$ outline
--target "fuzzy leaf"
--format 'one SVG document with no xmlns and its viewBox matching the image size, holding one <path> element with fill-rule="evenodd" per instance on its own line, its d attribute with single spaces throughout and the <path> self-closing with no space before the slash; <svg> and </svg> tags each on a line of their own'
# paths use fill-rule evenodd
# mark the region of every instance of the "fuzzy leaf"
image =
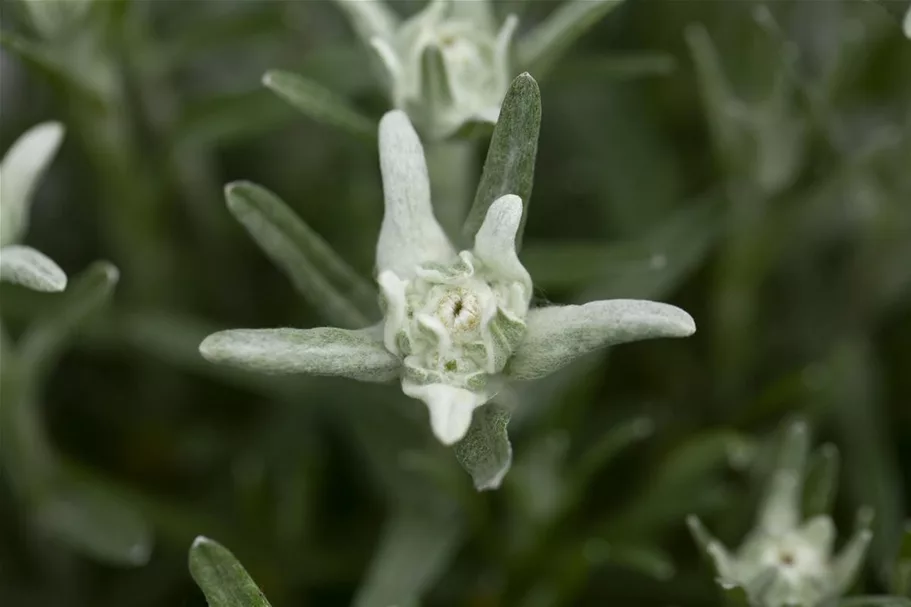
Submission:
<svg viewBox="0 0 911 607">
<path fill-rule="evenodd" d="M 63 138 L 64 130 L 61 124 L 56 122 L 47 122 L 32 127 L 15 141 L 4 156 L 0 168 L 0 227 L 0 246 L 4 246 L 19 240 L 27 228 L 31 199 L 37 186 L 38 182 L 52 160 Z"/>
<path fill-rule="evenodd" d="M 288 374 L 297 373 L 342 376 L 363 381 L 387 381 L 397 377 L 401 364 L 400 359 L 387 351 L 381 341 L 374 336 L 371 330 L 356 331 L 334 328 L 296 329 L 281 328 L 277 329 L 243 329 L 222 331 L 208 336 L 199 347 L 201 354 L 211 362 L 269 374 Z"/>
<path fill-rule="evenodd" d="M 507 366 L 505 374 L 516 379 L 532 379 L 546 375 L 564 366 L 580 356 L 600 348 L 639 340 L 666 337 L 685 337 L 695 333 L 695 324 L 691 316 L 681 309 L 662 303 L 638 300 L 610 300 L 589 303 L 581 306 L 555 306 L 530 310 L 526 320 L 528 327 L 526 337 Z"/>
<path fill-rule="evenodd" d="M 473 252 L 484 262 L 485 266 L 497 273 L 499 279 L 520 282 L 525 286 L 530 295 L 532 283 L 531 278 L 519 260 L 516 251 L 516 240 L 523 213 L 522 201 L 514 195 L 506 195 L 496 200 L 489 208 L 485 219 L 475 237 Z"/>
<path fill-rule="evenodd" d="M 472 477 L 477 490 L 497 489 L 511 466 L 512 460 L 512 450 L 507 431 L 510 414 L 509 410 L 493 401 L 475 410 L 471 425 L 465 437 L 455 445 L 455 453 L 459 462 Z"/>
<path fill-rule="evenodd" d="M 510 86 L 503 101 L 498 121 L 494 129 L 484 166 L 473 204 L 463 228 L 463 238 L 469 243 L 480 228 L 491 205 L 502 196 L 512 194 L 519 197 L 523 204 L 523 213 L 516 237 L 516 251 L 520 249 L 532 191 L 541 117 L 541 97 L 537 83 L 527 72 L 517 77 Z"/>
<path fill-rule="evenodd" d="M 393 35 L 399 23 L 399 19 L 387 5 L 385 0 L 336 0 L 336 4 L 346 14 L 363 43 L 369 46 L 373 37 L 388 38 Z"/>
<path fill-rule="evenodd" d="M 329 245 L 274 194 L 262 187 L 248 182 L 234 182 L 226 187 L 226 197 L 229 210 L 270 258 L 281 268 L 304 298 L 332 323 L 347 328 L 359 328 L 369 324 L 369 318 L 375 314 L 376 290 L 357 274 Z"/>
<path fill-rule="evenodd" d="M 380 121 L 379 134 L 380 162 L 385 204 L 383 220 L 377 246 L 377 267 L 380 272 L 391 269 L 400 279 L 410 278 L 420 264 L 428 262 L 449 263 L 455 256 L 455 252 L 433 213 L 429 177 L 423 149 L 419 138 L 406 114 L 398 109 L 387 113 Z"/>
<path fill-rule="evenodd" d="M 196 538 L 189 552 L 189 568 L 192 576 L 206 597 L 209 607 L 269 607 L 269 602 L 241 564 L 230 551 L 213 540 L 201 536 Z"/>
<path fill-rule="evenodd" d="M 16 245 L 10 245 L 0 249 L 0 280 L 20 285 L 37 291 L 48 292 L 60 292 L 66 288 L 67 278 L 65 274 L 54 261 L 39 251 L 28 246 Z"/>
<path fill-rule="evenodd" d="M 262 83 L 287 102 L 316 121 L 339 127 L 353 134 L 372 140 L 376 137 L 376 123 L 351 106 L 349 102 L 322 85 L 297 74 L 281 70 L 270 70 L 263 77 Z"/>
<path fill-rule="evenodd" d="M 521 42 L 518 49 L 519 60 L 522 68 L 539 75 L 544 75 L 567 50 L 576 41 L 609 12 L 621 4 L 623 0 L 566 0 L 544 21 L 527 34 Z"/>
</svg>

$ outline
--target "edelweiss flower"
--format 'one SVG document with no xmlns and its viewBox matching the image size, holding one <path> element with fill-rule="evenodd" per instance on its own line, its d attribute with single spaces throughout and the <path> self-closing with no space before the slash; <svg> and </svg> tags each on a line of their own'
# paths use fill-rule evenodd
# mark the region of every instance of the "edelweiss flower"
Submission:
<svg viewBox="0 0 911 607">
<path fill-rule="evenodd" d="M 20 137 L 9 149 L 0 164 L 0 280 L 19 284 L 37 291 L 54 292 L 66 289 L 67 277 L 55 262 L 34 248 L 17 244 L 27 230 L 31 199 L 39 179 L 51 161 L 63 137 L 63 126 L 55 122 L 47 122 L 35 126 Z"/>
<path fill-rule="evenodd" d="M 445 138 L 473 123 L 496 123 L 501 103 L 512 78 L 510 56 L 511 41 L 517 25 L 516 16 L 508 17 L 497 32 L 491 9 L 486 0 L 433 0 L 421 12 L 399 25 L 383 5 L 372 0 L 339 0 L 339 4 L 349 15 L 362 36 L 375 51 L 383 66 L 392 102 L 395 107 L 406 111 L 425 137 L 434 139 Z"/>
<path fill-rule="evenodd" d="M 432 210 L 427 169 L 420 141 L 406 114 L 392 110 L 381 120 L 379 130 L 380 160 L 385 200 L 385 211 L 377 246 L 376 259 L 384 321 L 373 327 L 356 331 L 331 328 L 222 331 L 208 337 L 200 346 L 202 354 L 211 361 L 272 373 L 298 372 L 344 376 L 366 381 L 385 381 L 400 377 L 404 393 L 426 403 L 433 432 L 445 445 L 459 442 L 468 431 L 474 410 L 494 398 L 509 379 L 526 380 L 546 375 L 595 348 L 646 338 L 688 336 L 696 330 L 691 316 L 676 307 L 647 301 L 619 300 L 594 302 L 581 306 L 559 306 L 531 309 L 532 280 L 516 255 L 515 240 L 523 216 L 523 203 L 514 195 L 502 196 L 491 205 L 470 249 L 457 252 L 436 220 Z"/>
<path fill-rule="evenodd" d="M 835 528 L 830 516 L 819 515 L 801 523 L 801 507 L 803 487 L 803 462 L 806 456 L 807 431 L 804 423 L 796 423 L 789 430 L 785 448 L 797 453 L 797 465 L 780 467 L 773 475 L 767 497 L 760 511 L 758 524 L 734 556 L 704 529 L 698 519 L 691 517 L 688 522 L 694 535 L 713 561 L 719 577 L 718 581 L 724 588 L 741 587 L 752 603 L 764 607 L 784 607 L 792 605 L 816 607 L 840 596 L 849 588 L 858 572 L 872 535 L 863 517 L 861 526 L 838 556 L 833 556 Z"/>
</svg>

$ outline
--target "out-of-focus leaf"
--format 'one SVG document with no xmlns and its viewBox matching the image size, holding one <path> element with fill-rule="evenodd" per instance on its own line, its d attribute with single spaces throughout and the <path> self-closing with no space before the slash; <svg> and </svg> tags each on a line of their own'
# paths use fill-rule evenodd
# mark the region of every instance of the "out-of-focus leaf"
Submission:
<svg viewBox="0 0 911 607">
<path fill-rule="evenodd" d="M 60 292 L 66 288 L 67 278 L 65 274 L 54 261 L 39 251 L 30 247 L 19 245 L 10 245 L 0 249 L 0 280 L 20 285 L 37 291 L 48 292 Z"/>
<path fill-rule="evenodd" d="M 35 521 L 43 532 L 102 561 L 115 565 L 140 566 L 148 562 L 153 542 L 152 529 L 128 502 L 119 500 L 105 491 L 83 483 L 77 483 L 66 478 L 62 478 L 54 484 L 51 494 L 37 501 L 34 505 Z"/>
<path fill-rule="evenodd" d="M 474 411 L 471 425 L 465 437 L 455 445 L 454 449 L 457 459 L 471 476 L 477 490 L 498 489 L 512 462 L 512 450 L 506 428 L 510 418 L 509 410 L 494 402 L 490 402 Z"/>
<path fill-rule="evenodd" d="M 516 237 L 516 250 L 520 249 L 532 190 L 541 118 L 541 98 L 537 82 L 527 73 L 523 73 L 513 81 L 504 99 L 497 124 L 494 130 L 473 204 L 465 223 L 462 234 L 466 243 L 470 243 L 481 225 L 491 204 L 500 197 L 509 194 L 517 195 L 523 202 L 523 215 Z"/>
<path fill-rule="evenodd" d="M 56 154 L 64 135 L 63 126 L 57 122 L 46 122 L 33 127 L 20 136 L 5 154 L 0 165 L 1 178 L 0 185 L 0 247 L 4 247 L 21 239 L 27 228 L 32 198 L 39 181 Z"/>
<path fill-rule="evenodd" d="M 646 488 L 624 510 L 620 515 L 610 520 L 604 528 L 602 535 L 609 538 L 618 537 L 632 537 L 636 534 L 645 534 L 662 525 L 681 520 L 688 514 L 716 506 L 726 496 L 717 487 L 718 474 L 731 466 L 742 467 L 752 459 L 756 447 L 750 439 L 733 431 L 719 430 L 702 433 L 688 440 L 669 453 L 652 476 Z"/>
<path fill-rule="evenodd" d="M 904 596 L 911 596 L 911 521 L 906 521 L 901 543 L 899 550 L 892 582 L 891 584 L 893 593 Z"/>
<path fill-rule="evenodd" d="M 189 552 L 189 568 L 194 579 L 205 595 L 210 607 L 269 607 L 269 602 L 241 564 L 230 551 L 213 540 L 200 536 L 194 542 Z"/>
<path fill-rule="evenodd" d="M 624 81 L 647 77 L 662 76 L 670 74 L 677 68 L 677 62 L 673 55 L 659 52 L 643 52 L 639 53 L 619 53 L 607 55 L 588 55 L 576 58 L 568 58 L 561 67 L 560 71 L 551 74 L 549 78 L 554 81 L 570 83 L 577 83 L 588 77 L 598 81 L 609 80 Z"/>
<path fill-rule="evenodd" d="M 441 507 L 429 507 L 425 509 L 403 511 L 393 514 L 387 523 L 367 574 L 353 602 L 353 607 L 371 607 L 415 604 L 446 568 L 459 546 L 465 531 L 464 524 L 457 512 Z"/>
<path fill-rule="evenodd" d="M 283 270 L 300 293 L 332 323 L 343 327 L 356 328 L 364 327 L 376 313 L 376 291 L 340 258 L 329 245 L 274 194 L 258 185 L 247 182 L 235 182 L 225 187 L 228 208 L 270 258 Z"/>
<path fill-rule="evenodd" d="M 521 253 L 522 260 L 535 282 L 546 289 L 587 289 L 576 298 L 580 300 L 622 298 L 661 299 L 667 295 L 698 266 L 718 240 L 723 223 L 723 210 L 719 200 L 711 195 L 676 212 L 665 221 L 636 241 L 616 244 L 584 244 L 580 243 L 532 244 Z"/>
<path fill-rule="evenodd" d="M 576 41 L 609 12 L 621 4 L 623 0 L 566 0 L 555 9 L 551 15 L 519 41 L 518 52 L 519 62 L 522 68 L 541 76 L 545 75 L 569 48 Z"/>
<path fill-rule="evenodd" d="M 97 262 L 76 277 L 63 297 L 62 304 L 54 315 L 37 323 L 26 332 L 20 340 L 19 351 L 24 366 L 34 382 L 40 382 L 61 354 L 63 348 L 75 335 L 110 299 L 119 277 L 118 269 L 107 262 Z"/>
<path fill-rule="evenodd" d="M 881 574 L 886 574 L 892 568 L 892 561 L 901 541 L 903 501 L 899 491 L 900 475 L 888 435 L 888 426 L 884 417 L 880 380 L 877 374 L 878 366 L 869 344 L 860 337 L 843 341 L 834 350 L 828 364 L 826 383 L 821 396 L 824 403 L 830 407 L 830 414 L 840 439 L 839 444 L 844 455 L 846 487 L 856 507 L 868 506 L 876 513 L 872 525 L 874 535 L 870 550 L 870 559 Z"/>
<path fill-rule="evenodd" d="M 102 92 L 92 85 L 88 79 L 82 77 L 62 61 L 47 46 L 33 42 L 13 32 L 7 31 L 0 31 L 0 46 L 41 72 L 47 75 L 54 83 L 68 91 L 85 98 L 96 107 L 101 107 L 105 101 Z"/>
<path fill-rule="evenodd" d="M 654 423 L 650 418 L 642 416 L 623 421 L 606 432 L 585 451 L 580 458 L 572 467 L 572 486 L 577 495 L 581 494 L 586 488 L 593 477 L 625 449 L 651 436 L 654 431 Z"/>
<path fill-rule="evenodd" d="M 263 75 L 263 84 L 284 100 L 314 120 L 335 126 L 354 134 L 369 139 L 375 139 L 378 124 L 355 109 L 344 99 L 318 83 L 293 73 L 280 70 L 272 70 Z"/>
<path fill-rule="evenodd" d="M 236 142 L 263 135 L 284 126 L 292 124 L 300 116 L 287 105 L 276 102 L 273 94 L 265 90 L 257 89 L 238 93 L 231 92 L 201 99 L 185 104 L 182 114 L 173 129 L 173 139 L 175 146 L 188 143 L 221 144 Z"/>
<path fill-rule="evenodd" d="M 605 541 L 592 540 L 585 547 L 587 557 L 596 563 L 605 563 L 641 573 L 655 579 L 664 581 L 673 577 L 676 571 L 674 564 L 669 555 L 654 546 L 605 542 Z"/>
<path fill-rule="evenodd" d="M 911 599 L 895 596 L 861 596 L 859 597 L 850 597 L 839 600 L 838 607 L 911 607 Z"/>
<path fill-rule="evenodd" d="M 809 462 L 805 481 L 803 507 L 804 516 L 808 519 L 818 515 L 830 514 L 833 506 L 837 491 L 840 459 L 838 450 L 834 445 L 825 444 L 814 453 Z"/>
</svg>

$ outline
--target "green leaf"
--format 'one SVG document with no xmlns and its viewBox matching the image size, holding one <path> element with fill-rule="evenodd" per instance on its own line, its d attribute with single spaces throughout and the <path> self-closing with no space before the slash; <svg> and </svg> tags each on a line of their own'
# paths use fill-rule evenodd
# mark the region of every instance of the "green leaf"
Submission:
<svg viewBox="0 0 911 607">
<path fill-rule="evenodd" d="M 465 532 L 464 523 L 450 508 L 429 506 L 413 510 L 407 510 L 396 513 L 388 520 L 364 581 L 353 602 L 353 607 L 377 607 L 415 605 L 426 591 L 446 569 L 459 546 Z"/>
<path fill-rule="evenodd" d="M 566 0 L 543 22 L 537 26 L 522 39 L 518 46 L 519 64 L 525 69 L 542 77 L 552 68 L 554 63 L 567 51 L 569 47 L 609 12 L 621 4 L 623 0 Z"/>
<path fill-rule="evenodd" d="M 73 339 L 76 334 L 110 299 L 120 275 L 116 267 L 107 262 L 96 262 L 73 280 L 69 288 L 63 296 L 59 309 L 56 313 L 31 327 L 21 338 L 19 349 L 23 366 L 31 376 L 31 380 L 38 385 L 62 353 L 63 348 Z"/>
<path fill-rule="evenodd" d="M 577 495 L 583 493 L 594 476 L 614 459 L 623 451 L 633 445 L 650 437 L 654 431 L 655 424 L 649 417 L 639 416 L 622 422 L 608 430 L 592 445 L 583 453 L 579 461 L 572 466 L 572 481 Z"/>
<path fill-rule="evenodd" d="M 19 245 L 10 245 L 0 249 L 0 280 L 23 286 L 40 292 L 60 292 L 66 288 L 67 278 L 65 274 L 54 261 L 39 251 L 30 247 Z"/>
<path fill-rule="evenodd" d="M 385 0 L 373 0 L 369 1 L 357 0 L 336 0 L 336 4 L 347 16 L 359 37 L 365 45 L 369 46 L 373 37 L 386 39 L 392 36 L 399 25 L 399 18 L 387 4 Z"/>
<path fill-rule="evenodd" d="M 512 450 L 507 431 L 510 414 L 509 410 L 494 402 L 489 402 L 474 411 L 471 425 L 466 435 L 454 448 L 457 459 L 467 472 L 471 475 L 477 490 L 497 489 L 511 466 L 512 460 Z"/>
<path fill-rule="evenodd" d="M 226 197 L 229 210 L 270 258 L 281 268 L 304 298 L 333 324 L 348 328 L 363 328 L 375 314 L 377 298 L 375 289 L 355 272 L 329 245 L 274 194 L 258 185 L 247 182 L 234 182 L 226 187 Z"/>
<path fill-rule="evenodd" d="M 470 243 L 483 221 L 491 204 L 503 195 L 512 194 L 519 197 L 523 204 L 523 214 L 516 240 L 516 250 L 520 249 L 532 191 L 541 117 L 541 98 L 537 82 L 527 73 L 523 73 L 513 81 L 505 96 L 497 124 L 494 129 L 483 170 L 474 201 L 463 228 L 463 238 Z"/>
<path fill-rule="evenodd" d="M 841 599 L 838 603 L 838 607 L 911 607 L 911 599 L 898 596 L 862 596 Z"/>
<path fill-rule="evenodd" d="M 370 139 L 376 139 L 377 123 L 353 108 L 346 100 L 319 84 L 293 73 L 280 70 L 270 70 L 263 76 L 263 84 L 284 100 L 305 114 L 317 121 L 341 128 L 353 134 Z"/>
<path fill-rule="evenodd" d="M 141 566 L 148 562 L 153 544 L 153 533 L 148 523 L 127 502 L 119 500 L 103 489 L 62 477 L 56 481 L 50 494 L 37 501 L 34 506 L 35 520 L 43 532 L 101 561 L 116 565 Z"/>
<path fill-rule="evenodd" d="M 906 521 L 904 530 L 891 585 L 894 593 L 900 595 L 907 596 L 911 596 L 911 521 Z"/>
<path fill-rule="evenodd" d="M 807 467 L 807 471 L 804 489 L 803 508 L 805 519 L 822 514 L 830 514 L 833 506 L 837 491 L 840 459 L 838 450 L 834 445 L 825 444 L 812 456 Z"/>
<path fill-rule="evenodd" d="M 529 245 L 522 253 L 521 258 L 536 284 L 548 289 L 579 289 L 589 287 L 575 299 L 582 300 L 623 297 L 650 299 L 663 299 L 695 270 L 716 244 L 722 232 L 723 214 L 719 196 L 708 195 L 683 206 L 664 221 L 636 240 L 611 244 L 568 242 Z"/>
<path fill-rule="evenodd" d="M 208 336 L 198 348 L 208 361 L 232 366 L 251 371 L 274 374 L 291 374 L 295 373 L 342 376 L 364 381 L 388 381 L 397 377 L 401 368 L 401 360 L 386 349 L 379 335 L 374 335 L 372 330 L 349 330 L 332 327 L 310 329 L 243 329 L 222 331 Z"/>
<path fill-rule="evenodd" d="M 213 540 L 201 536 L 196 538 L 189 552 L 189 568 L 192 576 L 205 595 L 209 607 L 270 607 L 269 603 L 263 594 L 241 564 L 230 551 Z"/>
</svg>

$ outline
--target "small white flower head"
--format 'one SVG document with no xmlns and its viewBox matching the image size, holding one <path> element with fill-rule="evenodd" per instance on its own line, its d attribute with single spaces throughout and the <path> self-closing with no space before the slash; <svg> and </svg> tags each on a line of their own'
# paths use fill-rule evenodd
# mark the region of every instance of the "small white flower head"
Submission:
<svg viewBox="0 0 911 607">
<path fill-rule="evenodd" d="M 53 158 L 62 140 L 64 131 L 60 123 L 48 122 L 37 125 L 18 138 L 6 153 L 0 165 L 0 279 L 41 291 L 62 291 L 66 285 L 66 276 L 56 263 L 40 252 L 30 247 L 17 244 L 26 233 L 32 198 L 38 182 Z"/>
<path fill-rule="evenodd" d="M 427 403 L 434 432 L 443 443 L 452 444 L 463 438 L 470 425 L 473 411 L 491 399 L 499 389 L 498 377 L 525 335 L 527 314 L 532 290 L 531 279 L 515 253 L 515 239 L 522 215 L 522 203 L 516 196 L 506 195 L 494 202 L 475 238 L 474 248 L 457 254 L 433 217 L 430 205 L 413 206 L 416 197 L 429 197 L 423 155 L 417 136 L 404 113 L 390 111 L 380 125 L 380 141 L 387 206 L 377 252 L 385 347 L 403 360 L 402 391 Z"/>
<path fill-rule="evenodd" d="M 739 549 L 732 554 L 705 530 L 694 516 L 688 521 L 695 537 L 711 558 L 719 575 L 718 583 L 726 588 L 742 587 L 752 603 L 764 607 L 786 607 L 792 605 L 815 607 L 826 604 L 846 591 L 858 573 L 871 538 L 868 516 L 859 517 L 860 527 L 838 556 L 833 554 L 836 530 L 830 516 L 819 515 L 802 522 L 803 467 L 807 446 L 806 426 L 798 421 L 788 429 L 782 462 L 772 476 L 764 503 L 760 509 L 758 522 Z"/>
<path fill-rule="evenodd" d="M 516 16 L 508 17 L 498 31 L 495 26 L 486 0 L 432 0 L 425 9 L 386 35 L 376 34 L 370 37 L 370 43 L 382 62 L 394 106 L 407 112 L 424 137 L 431 139 L 447 138 L 463 128 L 475 123 L 495 123 L 499 114 L 500 105 L 512 78 L 510 57 L 511 43 L 517 24 Z"/>
</svg>

